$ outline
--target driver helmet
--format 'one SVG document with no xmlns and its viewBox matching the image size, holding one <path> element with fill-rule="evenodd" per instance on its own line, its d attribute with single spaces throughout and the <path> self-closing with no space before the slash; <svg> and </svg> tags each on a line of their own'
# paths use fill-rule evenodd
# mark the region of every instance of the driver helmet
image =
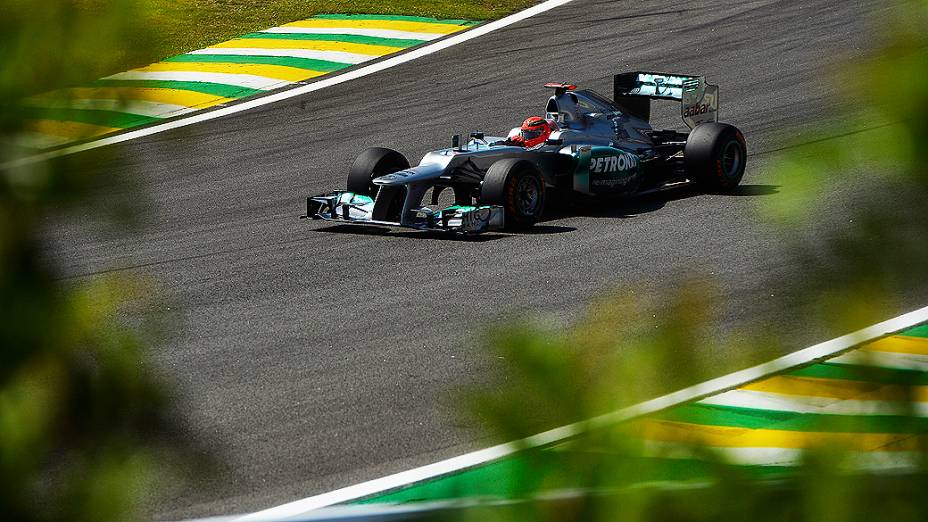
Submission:
<svg viewBox="0 0 928 522">
<path fill-rule="evenodd" d="M 520 135 L 526 147 L 533 147 L 545 142 L 553 131 L 548 121 L 540 117 L 534 116 L 526 119 L 523 123 L 520 130 Z"/>
</svg>

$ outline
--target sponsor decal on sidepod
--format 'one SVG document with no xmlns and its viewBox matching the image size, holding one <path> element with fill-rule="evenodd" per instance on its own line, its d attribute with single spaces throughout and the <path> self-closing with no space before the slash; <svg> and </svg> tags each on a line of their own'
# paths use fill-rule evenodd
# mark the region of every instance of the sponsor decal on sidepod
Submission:
<svg viewBox="0 0 928 522">
<path fill-rule="evenodd" d="M 609 156 L 593 158 L 590 165 L 590 173 L 609 173 L 622 172 L 637 168 L 639 164 L 639 160 L 637 156 L 629 153 L 623 153 L 616 156 Z"/>
</svg>

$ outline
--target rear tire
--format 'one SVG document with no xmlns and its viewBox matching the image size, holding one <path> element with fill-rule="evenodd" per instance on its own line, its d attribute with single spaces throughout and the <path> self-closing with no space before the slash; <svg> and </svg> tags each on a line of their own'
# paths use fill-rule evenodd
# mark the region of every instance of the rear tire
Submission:
<svg viewBox="0 0 928 522">
<path fill-rule="evenodd" d="M 408 160 L 401 154 L 395 150 L 379 147 L 371 147 L 361 153 L 350 168 L 347 183 L 347 191 L 368 196 L 374 198 L 377 194 L 379 187 L 373 184 L 372 180 L 378 177 L 409 168 Z"/>
<path fill-rule="evenodd" d="M 545 184 L 543 176 L 537 167 L 529 161 L 517 159 L 503 159 L 491 165 L 482 183 L 479 201 L 481 205 L 501 205 L 505 210 L 505 224 L 507 229 L 520 229 L 532 226 L 539 220 L 544 210 L 545 196 Z"/>
<path fill-rule="evenodd" d="M 747 156 L 745 139 L 740 131 L 732 125 L 716 123 L 705 123 L 695 127 L 688 136 L 684 150 L 684 162 L 687 176 L 708 192 L 722 192 L 734 189 L 740 182 L 744 173 Z"/>
</svg>

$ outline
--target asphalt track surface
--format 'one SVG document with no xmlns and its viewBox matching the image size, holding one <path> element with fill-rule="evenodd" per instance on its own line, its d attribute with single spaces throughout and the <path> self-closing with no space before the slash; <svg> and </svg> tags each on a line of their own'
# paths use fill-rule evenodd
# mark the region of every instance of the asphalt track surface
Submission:
<svg viewBox="0 0 928 522">
<path fill-rule="evenodd" d="M 159 519 L 252 511 L 487 446 L 483 434 L 456 414 L 456 390 L 491 374 L 499 363 L 475 347 L 486 323 L 522 311 L 553 323 L 568 321 L 592 297 L 615 285 L 657 290 L 693 270 L 712 276 L 725 303 L 721 329 L 755 322 L 793 325 L 795 349 L 824 339 L 796 311 L 773 304 L 770 275 L 792 278 L 802 267 L 778 247 L 787 237 L 804 236 L 811 242 L 830 232 L 823 216 L 840 223 L 843 199 L 854 198 L 852 187 L 821 186 L 824 212 L 814 213 L 788 233 L 766 224 L 757 213 L 758 203 L 779 196 L 787 181 L 767 173 L 780 138 L 793 124 L 809 130 L 828 113 L 832 92 L 819 81 L 831 62 L 860 54 L 870 41 L 865 18 L 884 3 L 813 1 L 700 1 L 674 2 L 581 0 L 420 60 L 297 99 L 115 146 L 124 168 L 113 173 L 137 179 L 144 210 L 140 229 L 127 237 L 99 225 L 89 213 L 50 224 L 49 238 L 71 278 L 118 270 L 153 278 L 168 301 L 180 307 L 179 331 L 154 354 L 155 361 L 178 386 L 185 410 L 202 440 L 216 448 L 228 471 L 157 502 Z M 389 145 L 415 160 L 432 148 L 447 144 L 453 132 L 505 132 L 526 116 L 541 113 L 547 93 L 541 83 L 566 80 L 611 94 L 611 73 L 637 69 L 702 73 L 721 85 L 722 119 L 744 130 L 751 155 L 743 190 L 736 194 L 652 198 L 617 209 L 605 207 L 547 221 L 532 234 L 489 236 L 483 241 L 452 241 L 415 233 L 367 234 L 298 219 L 305 195 L 343 187 L 348 164 L 366 146 Z M 699 355 L 726 371 L 740 368 L 745 357 L 721 351 Z M 886 310 L 886 317 L 923 305 L 917 282 L 898 310 Z M 677 126 L 678 119 L 666 115 L 656 125 Z M 110 190 L 107 201 L 136 195 Z"/>
</svg>

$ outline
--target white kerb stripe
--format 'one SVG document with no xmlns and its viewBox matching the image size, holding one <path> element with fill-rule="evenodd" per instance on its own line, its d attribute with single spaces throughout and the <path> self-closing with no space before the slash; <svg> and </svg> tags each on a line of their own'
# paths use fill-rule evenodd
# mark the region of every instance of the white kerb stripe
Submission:
<svg viewBox="0 0 928 522">
<path fill-rule="evenodd" d="M 709 448 L 727 463 L 739 465 L 770 466 L 795 466 L 801 464 L 804 457 L 804 451 L 800 449 L 768 447 L 714 447 Z M 916 468 L 921 460 L 920 452 L 900 451 L 852 451 L 847 453 L 852 467 L 863 470 L 886 470 L 909 469 Z M 688 459 L 702 456 L 693 453 L 691 446 L 671 442 L 647 441 L 643 448 L 646 456 L 674 459 Z"/>
<path fill-rule="evenodd" d="M 431 33 L 381 29 L 347 28 L 320 28 L 298 27 L 276 27 L 260 31 L 262 32 L 280 34 L 339 34 L 401 39 L 425 40 L 426 41 L 432 40 L 448 35 L 440 33 Z"/>
<path fill-rule="evenodd" d="M 823 397 L 782 395 L 774 393 L 750 390 L 732 390 L 721 394 L 705 398 L 699 404 L 713 405 L 787 412 L 865 416 L 870 415 L 914 415 L 922 417 L 928 416 L 928 403 L 911 403 L 871 400 L 845 400 Z"/>
<path fill-rule="evenodd" d="M 924 371 L 928 371 L 928 356 L 919 354 L 913 354 L 894 352 L 874 351 L 856 351 L 845 354 L 830 360 L 829 362 L 860 365 L 867 365 L 895 369 Z"/>
<path fill-rule="evenodd" d="M 645 440 L 642 445 L 642 452 L 643 456 L 654 458 L 675 459 L 688 459 L 699 458 L 704 459 L 705 455 L 698 455 L 696 451 L 709 450 L 716 453 L 728 463 L 742 465 L 795 465 L 801 462 L 803 450 L 794 448 L 762 447 L 700 447 L 695 451 L 692 445 L 676 442 Z"/>
<path fill-rule="evenodd" d="M 776 373 L 780 373 L 817 360 L 827 359 L 861 344 L 890 335 L 928 320 L 928 306 L 835 339 L 809 347 L 757 366 L 729 374 L 676 392 L 595 418 L 553 429 L 527 438 L 459 456 L 421 467 L 309 497 L 240 517 L 234 520 L 241 521 L 276 520 L 299 515 L 315 509 L 356 500 L 481 465 L 529 449 L 545 446 L 564 441 L 592 429 L 605 427 L 658 412 L 680 404 L 702 399 L 714 394 L 731 390 Z"/>
<path fill-rule="evenodd" d="M 106 77 L 105 79 L 120 80 L 157 80 L 216 83 L 262 90 L 270 90 L 288 85 L 292 83 L 284 80 L 246 74 L 218 73 L 212 73 L 185 71 L 129 71 Z"/>
<path fill-rule="evenodd" d="M 348 64 L 357 64 L 377 58 L 377 56 L 335 51 L 324 51 L 304 49 L 281 49 L 251 48 L 207 48 L 186 53 L 189 54 L 262 56 L 291 57 L 315 59 Z"/>
<path fill-rule="evenodd" d="M 41 149 L 60 145 L 72 140 L 64 137 L 35 132 L 21 131 L 14 135 L 12 141 L 14 145 L 26 148 Z"/>
<path fill-rule="evenodd" d="M 69 100 L 41 99 L 28 100 L 30 105 L 51 108 L 66 108 L 113 111 L 152 117 L 169 117 L 191 112 L 198 109 L 182 105 L 164 103 L 142 100 L 92 99 L 77 98 Z"/>
</svg>

